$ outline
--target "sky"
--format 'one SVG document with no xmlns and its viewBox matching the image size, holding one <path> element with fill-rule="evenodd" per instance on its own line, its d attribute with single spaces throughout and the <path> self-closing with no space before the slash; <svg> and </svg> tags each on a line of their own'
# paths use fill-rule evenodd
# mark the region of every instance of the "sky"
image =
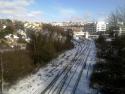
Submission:
<svg viewBox="0 0 125 94">
<path fill-rule="evenodd" d="M 10 19 L 16 19 L 26 21 L 33 21 L 42 22 L 63 21 L 90 21 L 105 20 L 108 16 L 113 11 L 117 8 L 122 7 L 120 6 L 125 6 L 125 0 L 0 0 L 0 18 L 3 19 L 9 18 Z"/>
</svg>

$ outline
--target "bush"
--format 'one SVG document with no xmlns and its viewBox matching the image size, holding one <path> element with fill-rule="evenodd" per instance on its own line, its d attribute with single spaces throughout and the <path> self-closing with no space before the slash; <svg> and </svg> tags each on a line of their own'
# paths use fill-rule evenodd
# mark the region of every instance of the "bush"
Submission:
<svg viewBox="0 0 125 94">
<path fill-rule="evenodd" d="M 94 86 L 94 84 L 98 84 L 98 86 L 100 86 L 95 88 L 99 88 L 102 93 L 103 94 L 124 94 L 125 92 L 125 84 L 123 84 L 125 81 L 125 36 L 119 36 L 118 38 L 118 36 L 110 43 L 103 42 L 107 44 L 106 46 L 103 45 L 102 41 L 97 41 L 97 46 L 98 44 L 97 48 L 100 50 L 96 53 L 99 54 L 98 57 L 98 58 L 102 59 L 103 57 L 105 60 L 105 62 L 100 62 L 95 65 L 93 75 L 92 73 L 91 82 L 92 86 Z M 102 48 L 100 47 L 105 47 L 106 51 Z"/>
<path fill-rule="evenodd" d="M 4 81 L 10 84 L 12 84 L 18 80 L 19 79 L 31 73 L 35 70 L 35 66 L 33 65 L 32 61 L 28 55 L 28 53 L 25 49 L 24 51 L 19 50 L 15 50 L 15 51 L 4 52 L 2 55 L 2 61 L 4 68 L 3 66 L 4 72 L 3 77 L 4 75 Z M 0 80 L 1 78 L 1 66 L 0 68 Z M 1 58 L 1 54 L 0 56 Z"/>
</svg>

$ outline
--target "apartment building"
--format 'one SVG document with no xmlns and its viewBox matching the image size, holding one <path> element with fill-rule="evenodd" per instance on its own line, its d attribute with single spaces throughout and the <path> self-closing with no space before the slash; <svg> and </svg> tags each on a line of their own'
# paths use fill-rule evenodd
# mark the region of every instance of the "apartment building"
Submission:
<svg viewBox="0 0 125 94">
<path fill-rule="evenodd" d="M 96 23 L 92 22 L 90 23 L 88 23 L 84 24 L 84 30 L 82 31 L 87 32 L 91 33 L 96 32 Z"/>
<path fill-rule="evenodd" d="M 119 31 L 119 35 L 125 35 L 125 26 L 123 24 L 121 27 L 120 25 Z"/>
<path fill-rule="evenodd" d="M 100 21 L 96 23 L 96 32 L 105 32 L 106 30 L 107 25 L 104 21 Z"/>
</svg>

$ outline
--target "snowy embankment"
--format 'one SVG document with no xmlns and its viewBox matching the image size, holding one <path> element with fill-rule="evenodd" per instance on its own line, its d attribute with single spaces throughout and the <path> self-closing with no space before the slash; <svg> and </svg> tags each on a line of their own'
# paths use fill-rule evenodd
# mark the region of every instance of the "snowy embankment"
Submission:
<svg viewBox="0 0 125 94">
<path fill-rule="evenodd" d="M 46 67 L 39 69 L 40 70 L 36 73 L 29 76 L 24 79 L 23 79 L 16 84 L 12 86 L 7 90 L 6 90 L 5 94 L 87 94 L 95 91 L 94 90 L 90 89 L 89 85 L 90 81 L 90 77 L 92 72 L 93 66 L 94 63 L 95 65 L 95 59 L 96 55 L 95 45 L 93 41 L 91 40 L 85 40 L 84 42 L 80 41 L 81 42 L 74 42 L 75 46 L 74 49 L 67 51 L 59 56 L 58 58 L 51 61 Z"/>
</svg>

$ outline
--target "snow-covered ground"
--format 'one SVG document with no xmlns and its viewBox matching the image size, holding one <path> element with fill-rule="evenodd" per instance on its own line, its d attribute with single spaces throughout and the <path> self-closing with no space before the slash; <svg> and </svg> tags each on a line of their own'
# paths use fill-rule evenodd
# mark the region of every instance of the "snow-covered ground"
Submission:
<svg viewBox="0 0 125 94">
<path fill-rule="evenodd" d="M 81 42 L 76 42 L 74 41 L 75 46 L 74 49 L 67 51 L 62 54 L 56 59 L 52 60 L 46 67 L 39 69 L 39 71 L 38 72 L 27 77 L 21 80 L 16 84 L 5 90 L 5 94 L 87 94 L 92 92 L 92 89 L 89 88 L 89 82 L 90 76 L 92 72 L 93 65 L 95 62 L 95 45 L 93 41 L 91 40 L 85 40 L 84 42 L 80 41 Z"/>
</svg>

